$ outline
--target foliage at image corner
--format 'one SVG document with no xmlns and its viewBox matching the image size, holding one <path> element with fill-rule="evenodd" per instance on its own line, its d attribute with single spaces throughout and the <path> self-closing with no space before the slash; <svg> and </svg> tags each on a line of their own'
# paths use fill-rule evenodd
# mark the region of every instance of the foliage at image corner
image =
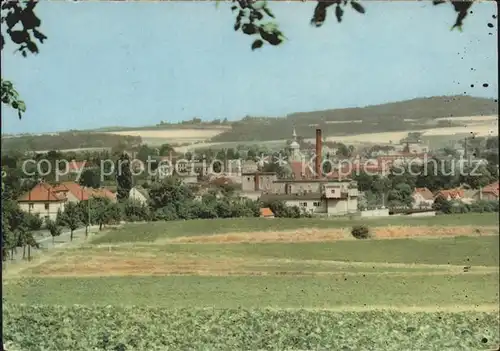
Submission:
<svg viewBox="0 0 500 351">
<path fill-rule="evenodd" d="M 268 1 L 264 0 L 232 0 L 233 4 L 230 9 L 237 14 L 233 30 L 242 32 L 244 34 L 259 37 L 251 43 L 251 49 L 254 50 L 262 47 L 266 43 L 275 46 L 282 44 L 287 38 L 279 28 L 278 23 L 271 21 L 277 18 L 268 6 Z M 366 10 L 358 1 L 352 0 L 318 0 L 310 22 L 314 27 L 321 27 L 325 23 L 329 8 L 333 9 L 335 17 L 338 23 L 342 22 L 346 9 L 350 8 L 360 14 L 365 14 Z M 462 30 L 463 22 L 467 15 L 474 1 L 456 1 L 434 0 L 433 5 L 439 5 L 448 2 L 452 4 L 457 15 L 456 20 L 451 29 L 455 29 Z"/>
<path fill-rule="evenodd" d="M 2 31 L 0 35 L 0 45 L 3 52 L 7 36 L 17 47 L 16 52 L 20 52 L 23 57 L 27 57 L 28 53 L 37 54 L 39 50 L 35 40 L 42 44 L 48 38 L 39 29 L 41 25 L 41 20 L 34 11 L 38 1 L 30 1 L 13 0 L 1 2 L 1 18 Z M 237 13 L 234 27 L 234 31 L 240 31 L 246 35 L 259 36 L 251 43 L 251 49 L 255 50 L 262 47 L 266 43 L 276 47 L 285 41 L 286 37 L 279 27 L 277 23 L 272 21 L 276 17 L 267 4 L 266 0 L 261 1 L 249 0 L 233 0 L 232 11 Z M 310 23 L 316 27 L 321 27 L 327 18 L 327 11 L 329 7 L 334 8 L 335 16 L 338 22 L 341 22 L 347 6 L 361 14 L 365 14 L 365 9 L 359 2 L 352 0 L 319 0 L 314 11 Z M 1 83 L 1 91 L 2 103 L 16 110 L 20 119 L 26 110 L 26 106 L 11 82 L 2 78 Z M 455 1 L 435 0 L 432 4 L 437 5 L 450 1 L 457 13 L 456 21 L 452 28 L 462 29 L 463 21 L 474 1 Z"/>
<path fill-rule="evenodd" d="M 6 43 L 5 38 L 8 37 L 12 43 L 18 46 L 15 52 L 20 52 L 23 57 L 27 57 L 29 53 L 34 54 L 38 54 L 39 50 L 35 40 L 42 44 L 47 38 L 39 29 L 41 25 L 41 21 L 35 13 L 35 8 L 39 1 L 3 1 L 1 5 L 1 13 L 0 20 L 2 31 L 0 34 L 0 45 L 2 52 Z M 22 115 L 26 110 L 26 105 L 21 99 L 12 82 L 2 78 L 1 81 L 1 103 L 9 106 L 18 112 L 18 116 L 21 120 Z"/>
<path fill-rule="evenodd" d="M 35 40 L 42 44 L 48 38 L 39 29 L 42 22 L 34 10 L 39 1 L 30 1 L 12 0 L 3 2 L 1 6 L 1 16 L 2 32 L 0 36 L 0 43 L 2 51 L 5 45 L 5 37 L 9 37 L 12 42 L 19 47 L 15 49 L 24 57 L 28 57 L 28 52 L 32 54 L 38 54 L 39 50 Z M 267 1 L 243 0 L 233 0 L 232 11 L 237 13 L 234 29 L 248 35 L 259 37 L 251 43 L 251 50 L 260 49 L 265 43 L 275 46 L 279 45 L 285 41 L 286 37 L 276 22 L 272 22 L 276 17 L 268 6 Z M 335 8 L 335 16 L 338 22 L 341 22 L 346 8 L 349 7 L 361 14 L 366 13 L 365 9 L 359 2 L 352 0 L 320 0 L 317 4 L 311 19 L 311 24 L 317 27 L 321 27 L 327 18 L 327 10 L 330 6 Z M 18 93 L 11 82 L 2 78 L 1 87 L 2 104 L 7 105 L 16 110 L 20 119 L 26 110 L 26 104 L 20 98 Z M 457 13 L 457 19 L 452 28 L 462 29 L 463 21 L 474 1 L 449 1 Z M 435 0 L 432 4 L 437 5 L 448 2 L 444 0 Z M 216 1 L 219 6 L 220 1 Z"/>
<path fill-rule="evenodd" d="M 18 92 L 14 87 L 12 82 L 1 78 L 1 98 L 2 104 L 5 104 L 18 111 L 18 116 L 20 120 L 23 114 L 26 110 L 26 106 L 23 100 L 21 100 Z"/>
</svg>

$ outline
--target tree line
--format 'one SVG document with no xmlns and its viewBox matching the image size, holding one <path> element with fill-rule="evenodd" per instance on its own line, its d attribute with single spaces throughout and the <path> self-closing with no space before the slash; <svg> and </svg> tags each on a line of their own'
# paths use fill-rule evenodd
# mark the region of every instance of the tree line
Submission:
<svg viewBox="0 0 500 351">
<path fill-rule="evenodd" d="M 118 224 L 122 222 L 186 220 L 199 218 L 203 219 L 249 217 L 259 217 L 261 207 L 270 207 L 275 213 L 276 217 L 298 218 L 306 215 L 297 207 L 287 207 L 281 202 L 263 203 L 246 198 L 237 196 L 232 188 L 228 185 L 216 186 L 209 189 L 201 196 L 196 196 L 197 189 L 192 186 L 185 185 L 177 177 L 168 177 L 163 181 L 154 183 L 146 189 L 148 201 L 144 203 L 129 197 L 132 185 L 131 174 L 124 165 L 125 171 L 116 179 L 118 203 L 106 198 L 93 198 L 75 203 L 67 202 L 63 211 L 58 212 L 55 220 L 47 219 L 43 220 L 40 216 L 28 213 L 21 210 L 15 198 L 11 197 L 14 192 L 2 192 L 2 248 L 3 260 L 12 259 L 19 248 L 23 248 L 23 258 L 30 259 L 31 248 L 38 248 L 39 246 L 35 238 L 35 232 L 43 228 L 49 231 L 53 241 L 62 234 L 64 230 L 68 230 L 71 242 L 74 237 L 74 231 L 80 228 L 86 228 L 86 236 L 90 226 L 99 226 L 99 231 L 108 225 Z"/>
<path fill-rule="evenodd" d="M 475 166 L 463 166 L 462 170 L 455 167 L 453 160 L 446 160 L 435 158 L 429 160 L 427 164 L 405 166 L 398 169 L 390 169 L 387 176 L 374 175 L 363 172 L 354 175 L 352 179 L 357 181 L 359 190 L 365 193 L 359 205 L 363 209 L 371 209 L 384 205 L 389 208 L 410 208 L 413 203 L 413 195 L 415 188 L 426 188 L 434 193 L 439 190 L 462 187 L 473 190 L 478 190 L 498 180 L 498 163 Z"/>
</svg>

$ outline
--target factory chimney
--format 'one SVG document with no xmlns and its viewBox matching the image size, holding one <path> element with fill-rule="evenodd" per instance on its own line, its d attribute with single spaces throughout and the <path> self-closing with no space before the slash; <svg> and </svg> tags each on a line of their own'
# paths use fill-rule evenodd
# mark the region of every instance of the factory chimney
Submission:
<svg viewBox="0 0 500 351">
<path fill-rule="evenodd" d="M 321 129 L 316 129 L 316 152 L 315 150 L 316 156 L 315 168 L 316 178 L 318 179 L 322 177 L 322 171 L 321 167 L 322 159 L 322 133 Z"/>
</svg>

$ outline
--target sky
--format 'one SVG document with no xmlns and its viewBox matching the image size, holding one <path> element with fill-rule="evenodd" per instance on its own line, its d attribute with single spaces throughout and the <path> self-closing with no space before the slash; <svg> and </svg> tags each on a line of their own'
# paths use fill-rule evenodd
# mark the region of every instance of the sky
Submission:
<svg viewBox="0 0 500 351">
<path fill-rule="evenodd" d="M 136 126 L 153 125 L 163 121 L 175 122 L 198 117 L 208 121 L 216 118 L 236 120 L 247 116 L 284 116 L 288 113 L 372 105 L 421 97 L 462 94 L 495 98 L 498 94 L 497 42 L 496 7 L 493 2 L 475 4 L 466 20 L 463 32 L 449 31 L 457 16 L 450 4 L 433 6 L 431 2 L 415 1 L 364 1 L 365 15 L 346 9 L 342 23 L 337 23 L 332 7 L 328 12 L 326 23 L 319 29 L 309 24 L 316 2 L 273 2 L 269 4 L 287 40 L 279 47 L 268 46 L 251 52 L 252 37 L 233 31 L 235 16 L 229 3 L 221 3 L 217 8 L 214 2 L 53 2 L 37 4 L 37 12 L 42 21 L 41 30 L 48 38 L 36 56 L 23 57 L 8 45 L 2 52 L 2 78 L 12 80 L 28 107 L 21 121 L 16 112 L 2 105 L 2 133 L 33 133 L 114 126 Z M 488 28 L 487 23 L 493 23 L 496 28 Z"/>
</svg>

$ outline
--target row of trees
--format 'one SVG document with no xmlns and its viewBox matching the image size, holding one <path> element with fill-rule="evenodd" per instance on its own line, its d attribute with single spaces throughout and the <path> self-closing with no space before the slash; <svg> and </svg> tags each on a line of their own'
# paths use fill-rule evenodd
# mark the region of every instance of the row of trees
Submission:
<svg viewBox="0 0 500 351">
<path fill-rule="evenodd" d="M 270 207 L 277 217 L 299 217 L 303 215 L 298 208 L 288 208 L 281 203 L 266 204 L 246 198 L 235 196 L 233 192 L 228 190 L 223 186 L 211 188 L 204 195 L 196 197 L 192 187 L 183 185 L 177 178 L 168 178 L 163 182 L 154 184 L 148 189 L 149 201 L 147 205 L 128 200 L 124 204 L 124 219 L 131 221 L 143 220 L 147 221 L 168 220 L 176 220 L 181 219 L 186 220 L 198 218 L 206 219 L 217 218 L 254 217 L 260 216 L 260 207 Z"/>
<path fill-rule="evenodd" d="M 452 161 L 438 160 L 431 160 L 425 165 L 414 165 L 409 170 L 407 166 L 403 171 L 390 170 L 388 176 L 373 175 L 362 172 L 353 176 L 353 179 L 357 181 L 359 190 L 364 192 L 365 196 L 361 205 L 365 208 L 371 208 L 379 206 L 383 204 L 388 207 L 410 207 L 413 200 L 412 195 L 415 188 L 427 188 L 432 192 L 443 189 L 451 189 L 463 186 L 473 189 L 479 189 L 498 180 L 498 168 L 495 164 L 481 165 L 479 167 L 471 166 L 464 166 L 460 171 Z"/>
<path fill-rule="evenodd" d="M 23 253 L 23 259 L 30 259 L 31 252 L 31 248 L 39 248 L 34 233 L 44 228 L 49 231 L 54 241 L 56 236 L 60 235 L 65 227 L 70 231 L 70 239 L 73 240 L 74 231 L 79 228 L 88 227 L 91 225 L 99 225 L 100 229 L 105 225 L 119 222 L 122 218 L 122 210 L 119 204 L 112 203 L 109 199 L 100 198 L 96 198 L 89 201 L 83 201 L 77 204 L 71 203 L 67 204 L 63 212 L 59 212 L 55 221 L 48 219 L 43 220 L 39 215 L 31 214 L 21 210 L 17 202 L 12 199 L 3 199 L 2 204 L 2 260 L 13 259 L 18 249 L 22 247 Z"/>
<path fill-rule="evenodd" d="M 474 212 L 478 213 L 493 212 L 499 212 L 499 200 L 480 200 L 470 204 L 448 200 L 442 197 L 438 197 L 435 201 L 433 205 L 433 209 L 440 212 L 445 214 L 460 213 L 465 213 Z"/>
<path fill-rule="evenodd" d="M 38 248 L 39 246 L 34 236 L 34 232 L 41 229 L 43 222 L 43 220 L 38 216 L 27 213 L 21 210 L 16 202 L 9 199 L 2 199 L 2 261 L 5 261 L 9 257 L 13 258 L 19 247 L 23 250 L 22 258 L 31 259 L 31 248 Z"/>
<path fill-rule="evenodd" d="M 260 207 L 270 207 L 277 217 L 299 218 L 306 215 L 297 207 L 288 207 L 282 202 L 277 201 L 266 204 L 248 199 L 235 196 L 233 192 L 222 187 L 209 189 L 202 197 L 196 197 L 192 188 L 181 183 L 178 179 L 169 178 L 165 181 L 155 184 L 148 189 L 149 203 L 141 203 L 133 199 L 123 198 L 117 204 L 105 198 L 95 198 L 77 203 L 67 203 L 63 211 L 58 213 L 56 220 L 47 219 L 43 221 L 40 217 L 22 211 L 14 199 L 5 199 L 2 209 L 3 260 L 13 258 L 18 248 L 23 248 L 23 258 L 30 257 L 31 248 L 38 246 L 33 233 L 44 226 L 51 234 L 53 241 L 66 229 L 70 231 L 70 241 L 74 239 L 74 231 L 80 228 L 87 227 L 87 232 L 90 226 L 98 225 L 100 230 L 105 226 L 121 222 L 185 220 L 199 218 L 204 219 L 246 217 L 260 217 Z"/>
</svg>

